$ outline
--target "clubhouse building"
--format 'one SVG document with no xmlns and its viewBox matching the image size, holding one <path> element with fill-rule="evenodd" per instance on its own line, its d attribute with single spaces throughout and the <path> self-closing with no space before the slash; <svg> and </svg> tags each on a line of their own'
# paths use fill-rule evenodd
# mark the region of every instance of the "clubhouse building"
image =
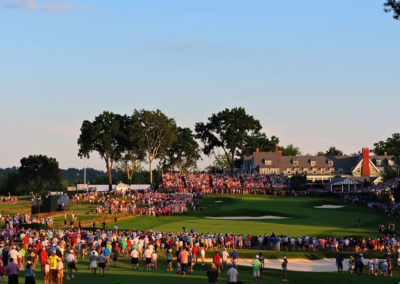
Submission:
<svg viewBox="0 0 400 284">
<path fill-rule="evenodd" d="M 316 182 L 325 183 L 330 182 L 336 178 L 348 178 L 359 183 L 366 181 L 376 184 L 382 181 L 381 174 L 385 168 L 391 168 L 399 171 L 400 165 L 395 160 L 394 156 L 387 155 L 379 156 L 370 156 L 369 148 L 362 148 L 362 155 L 352 156 L 283 156 L 277 145 L 275 152 L 259 152 L 258 149 L 252 155 L 244 157 L 241 169 L 242 173 L 281 174 L 286 175 L 290 177 L 296 174 L 306 174 L 309 182 Z"/>
</svg>

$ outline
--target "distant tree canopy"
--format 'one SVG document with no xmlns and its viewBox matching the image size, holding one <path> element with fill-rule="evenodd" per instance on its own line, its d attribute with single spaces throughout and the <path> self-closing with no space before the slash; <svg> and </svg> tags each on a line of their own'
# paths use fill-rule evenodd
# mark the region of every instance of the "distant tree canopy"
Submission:
<svg viewBox="0 0 400 284">
<path fill-rule="evenodd" d="M 344 152 L 340 150 L 333 146 L 332 146 L 325 152 L 318 152 L 317 156 L 343 156 Z"/>
<path fill-rule="evenodd" d="M 180 173 L 187 172 L 191 168 L 195 167 L 198 160 L 201 158 L 199 145 L 196 140 L 191 129 L 178 127 L 177 136 L 176 141 L 172 143 L 170 147 L 167 148 L 163 155 L 162 162 L 163 166 L 171 171 L 173 171 L 176 167 Z"/>
<path fill-rule="evenodd" d="M 225 155 L 230 166 L 231 172 L 233 172 L 235 158 L 243 151 L 245 143 L 249 136 L 257 135 L 262 128 L 260 122 L 252 116 L 246 113 L 245 109 L 240 107 L 229 109 L 227 108 L 215 114 L 211 115 L 206 123 L 200 122 L 196 123 L 195 126 L 196 137 L 203 143 L 203 152 L 205 155 L 209 155 L 217 149 L 222 149 L 224 154 Z"/>
<path fill-rule="evenodd" d="M 386 153 L 389 155 L 393 155 L 397 158 L 399 158 L 400 156 L 400 133 L 396 133 L 392 134 L 392 137 L 387 138 L 385 142 L 382 140 L 376 143 L 374 143 L 374 150 L 373 150 L 376 155 L 383 155 Z"/>
<path fill-rule="evenodd" d="M 45 191 L 46 187 L 54 187 L 61 184 L 61 173 L 59 168 L 58 163 L 55 158 L 51 158 L 44 155 L 31 155 L 27 157 L 20 159 L 21 165 L 19 169 L 20 176 L 24 183 L 33 185 L 33 190 L 38 193 Z"/>
<path fill-rule="evenodd" d="M 241 157 L 246 156 L 252 155 L 254 151 L 258 148 L 260 152 L 270 152 L 275 151 L 275 146 L 279 144 L 279 138 L 275 136 L 271 136 L 271 138 L 268 138 L 266 134 L 264 133 L 259 132 L 252 135 L 246 136 L 244 142 L 243 147 L 241 150 Z"/>
<path fill-rule="evenodd" d="M 285 156 L 294 156 L 301 155 L 301 153 L 300 148 L 293 145 L 294 144 L 290 144 L 285 147 L 279 147 L 279 150 L 282 151 L 282 155 Z"/>
<path fill-rule="evenodd" d="M 393 18 L 397 20 L 399 20 L 400 18 L 400 1 L 398 0 L 386 0 L 386 2 L 384 4 L 384 10 L 386 13 L 390 13 L 393 12 Z"/>
</svg>

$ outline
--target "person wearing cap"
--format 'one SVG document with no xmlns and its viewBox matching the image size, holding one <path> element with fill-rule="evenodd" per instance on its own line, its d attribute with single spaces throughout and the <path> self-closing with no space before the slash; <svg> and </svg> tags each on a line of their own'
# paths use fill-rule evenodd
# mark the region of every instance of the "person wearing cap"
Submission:
<svg viewBox="0 0 400 284">
<path fill-rule="evenodd" d="M 172 250 L 170 249 L 168 249 L 166 253 L 167 269 L 167 271 L 172 271 Z"/>
<path fill-rule="evenodd" d="M 211 267 L 210 268 L 207 272 L 208 282 L 209 284 L 213 284 L 217 283 L 218 279 L 219 272 L 218 271 L 217 267 L 215 263 L 211 263 Z"/>
<path fill-rule="evenodd" d="M 15 263 L 13 258 L 10 258 L 10 262 L 6 267 L 6 275 L 8 275 L 8 283 L 11 284 L 18 284 L 18 276 L 19 266 Z"/>
<path fill-rule="evenodd" d="M 259 260 L 259 255 L 256 255 L 252 262 L 252 270 L 254 279 L 254 283 L 256 284 L 260 283 L 260 274 L 261 262 Z"/>
<path fill-rule="evenodd" d="M 56 255 L 56 251 L 54 249 L 52 253 L 52 254 L 48 259 L 50 263 L 49 262 L 50 274 L 50 283 L 53 284 L 53 280 L 55 283 L 57 280 L 57 268 L 58 258 L 60 258 Z"/>
<path fill-rule="evenodd" d="M 47 260 L 44 266 L 44 283 L 47 284 L 49 283 L 50 275 L 50 262 L 51 261 Z"/>
<path fill-rule="evenodd" d="M 239 277 L 238 270 L 231 264 L 228 265 L 227 276 L 227 282 L 228 284 L 233 283 L 237 283 L 239 281 Z"/>
<path fill-rule="evenodd" d="M 287 271 L 288 261 L 285 255 L 283 258 L 282 266 L 281 264 L 282 268 L 283 274 L 284 277 L 282 281 L 286 282 L 287 280 Z"/>
<path fill-rule="evenodd" d="M 68 255 L 67 255 L 65 259 L 67 264 L 67 268 L 68 270 L 66 279 L 68 280 L 74 277 L 72 273 L 72 269 L 76 269 L 75 262 L 76 264 L 76 257 L 73 250 L 70 250 Z"/>
<path fill-rule="evenodd" d="M 56 270 L 57 268 L 57 276 L 58 284 L 62 284 L 63 282 L 63 275 L 64 267 L 63 263 L 62 258 L 58 258 L 57 263 Z"/>
<path fill-rule="evenodd" d="M 221 266 L 222 271 L 227 270 L 228 261 L 229 257 L 229 253 L 228 253 L 226 248 L 225 247 L 222 253 L 222 268 Z"/>
<path fill-rule="evenodd" d="M 28 261 L 25 268 L 25 284 L 35 284 L 35 275 L 33 266 L 31 261 Z"/>
</svg>

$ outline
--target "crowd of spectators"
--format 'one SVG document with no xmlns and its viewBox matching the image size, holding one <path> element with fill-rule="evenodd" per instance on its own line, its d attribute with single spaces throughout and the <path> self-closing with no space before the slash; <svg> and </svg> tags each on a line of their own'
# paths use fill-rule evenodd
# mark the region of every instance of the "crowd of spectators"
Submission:
<svg viewBox="0 0 400 284">
<path fill-rule="evenodd" d="M 119 192 L 92 192 L 75 194 L 71 198 L 71 202 L 78 203 L 88 203 L 97 204 L 96 213 L 98 215 L 105 213 L 112 214 L 118 214 L 123 213 L 130 214 L 155 216 L 181 214 L 187 212 L 189 208 L 195 210 L 199 198 L 201 198 L 201 193 L 169 192 L 171 193 L 158 192 L 150 190 L 152 191 L 128 191 L 123 194 Z"/>
<path fill-rule="evenodd" d="M 266 189 L 281 189 L 289 187 L 289 180 L 287 176 L 280 174 L 272 174 L 268 175 L 256 174 L 239 174 L 235 175 L 221 174 L 209 174 L 205 173 L 195 174 L 164 173 L 162 177 L 162 188 L 179 191 L 196 192 L 203 192 L 207 193 L 211 192 L 234 193 L 251 193 L 260 190 L 262 191 Z"/>
</svg>

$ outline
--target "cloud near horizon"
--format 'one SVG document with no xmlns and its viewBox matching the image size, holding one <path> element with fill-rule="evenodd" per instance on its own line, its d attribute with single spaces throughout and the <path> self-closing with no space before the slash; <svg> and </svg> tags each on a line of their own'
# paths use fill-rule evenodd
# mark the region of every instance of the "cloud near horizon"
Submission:
<svg viewBox="0 0 400 284">
<path fill-rule="evenodd" d="M 48 0 L 44 1 L 36 0 L 0 0 L 0 9 L 16 9 L 16 10 L 20 9 L 36 11 L 52 12 L 63 11 L 74 11 L 89 10 L 89 6 L 77 5 L 72 5 L 61 3 L 56 3 L 56 0 Z"/>
</svg>

